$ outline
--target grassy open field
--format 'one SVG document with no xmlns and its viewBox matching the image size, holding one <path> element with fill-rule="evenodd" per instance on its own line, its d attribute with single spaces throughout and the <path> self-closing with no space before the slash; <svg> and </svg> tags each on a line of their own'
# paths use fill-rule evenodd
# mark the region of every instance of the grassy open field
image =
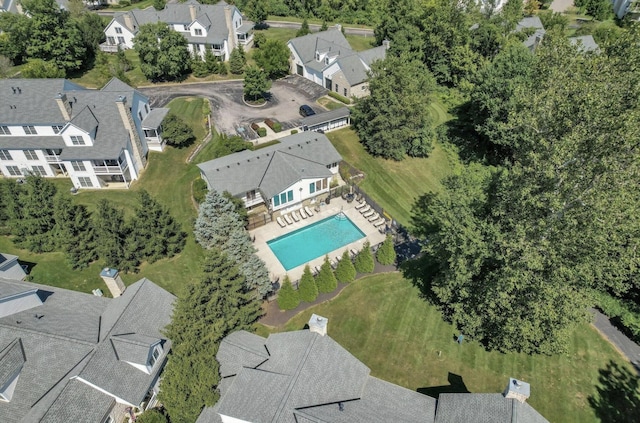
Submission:
<svg viewBox="0 0 640 423">
<path fill-rule="evenodd" d="M 408 157 L 399 162 L 375 157 L 366 152 L 357 135 L 353 129 L 348 128 L 328 133 L 328 137 L 342 156 L 344 160 L 365 173 L 365 178 L 359 185 L 362 189 L 384 208 L 392 217 L 404 225 L 409 224 L 411 208 L 419 196 L 430 191 L 438 193 L 441 189 L 440 181 L 451 173 L 457 161 L 456 157 L 444 150 L 440 144 L 436 143 L 432 152 L 428 158 L 412 158 Z"/>
<path fill-rule="evenodd" d="M 553 356 L 530 356 L 522 354 L 506 354 L 485 351 L 478 343 L 465 341 L 461 346 L 454 342 L 455 328 L 443 321 L 440 313 L 432 306 L 420 299 L 418 289 L 414 287 L 397 272 L 366 277 L 351 284 L 339 296 L 328 302 L 316 306 L 297 315 L 283 327 L 275 328 L 258 327 L 258 333 L 264 335 L 271 331 L 276 332 L 303 329 L 312 312 L 329 318 L 328 334 L 370 368 L 373 376 L 434 396 L 441 392 L 463 392 L 464 386 L 450 387 L 449 374 L 460 376 L 468 391 L 476 393 L 496 393 L 504 390 L 509 377 L 515 377 L 530 383 L 532 393 L 528 402 L 551 422 L 582 423 L 599 421 L 588 401 L 589 396 L 596 394 L 599 372 L 610 360 L 626 368 L 630 367 L 608 343 L 589 325 L 585 324 L 573 333 L 569 341 L 568 354 Z"/>
<path fill-rule="evenodd" d="M 117 206 L 125 209 L 128 214 L 132 213 L 137 203 L 136 192 L 144 188 L 162 204 L 168 207 L 172 215 L 182 223 L 182 228 L 188 235 L 186 246 L 180 254 L 170 259 L 164 259 L 152 264 L 142 263 L 139 273 L 122 275 L 125 283 L 130 284 L 143 277 L 147 277 L 171 292 L 176 293 L 185 282 L 199 276 L 203 250 L 194 240 L 192 226 L 197 213 L 191 197 L 191 183 L 199 177 L 199 172 L 195 164 L 187 164 L 186 160 L 190 153 L 205 136 L 203 113 L 204 100 L 197 98 L 180 98 L 172 101 L 168 106 L 195 128 L 198 140 L 195 145 L 182 149 L 169 147 L 162 153 L 152 152 L 149 156 L 149 163 L 139 180 L 134 182 L 129 190 L 82 190 L 73 197 L 74 201 L 87 205 L 90 210 L 94 210 L 98 200 L 105 198 Z M 104 288 L 99 275 L 102 263 L 98 262 L 81 271 L 74 271 L 66 264 L 62 253 L 33 254 L 26 251 L 16 249 L 7 237 L 0 237 L 0 251 L 18 255 L 20 260 L 36 264 L 31 274 L 36 282 L 87 292 L 95 288 Z M 68 195 L 71 184 L 67 178 L 54 181 L 61 195 Z"/>
</svg>

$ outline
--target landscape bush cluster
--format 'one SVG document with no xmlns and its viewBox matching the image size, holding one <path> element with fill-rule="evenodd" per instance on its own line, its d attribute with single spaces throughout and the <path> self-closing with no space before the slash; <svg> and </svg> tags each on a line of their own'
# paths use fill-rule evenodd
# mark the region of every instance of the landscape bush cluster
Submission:
<svg viewBox="0 0 640 423">
<path fill-rule="evenodd" d="M 357 274 L 372 273 L 375 267 L 375 261 L 368 241 L 366 241 L 361 250 L 352 260 L 349 251 L 345 250 L 337 264 L 334 272 L 327 255 L 315 278 L 312 273 L 309 264 L 305 266 L 302 276 L 298 284 L 298 290 L 295 289 L 288 275 L 285 276 L 278 294 L 278 305 L 281 310 L 290 310 L 295 308 L 302 302 L 310 303 L 316 300 L 319 293 L 329 293 L 334 291 L 339 283 L 348 283 L 354 281 Z M 381 264 L 391 264 L 395 262 L 395 254 L 393 240 L 389 235 L 378 249 L 376 257 Z"/>
<path fill-rule="evenodd" d="M 349 105 L 351 104 L 351 100 L 348 98 L 337 93 L 333 91 L 329 91 L 328 94 L 331 97 L 347 105 Z"/>
<path fill-rule="evenodd" d="M 280 132 L 282 129 L 282 125 L 277 121 L 268 118 L 264 120 L 265 124 L 275 132 Z"/>
</svg>

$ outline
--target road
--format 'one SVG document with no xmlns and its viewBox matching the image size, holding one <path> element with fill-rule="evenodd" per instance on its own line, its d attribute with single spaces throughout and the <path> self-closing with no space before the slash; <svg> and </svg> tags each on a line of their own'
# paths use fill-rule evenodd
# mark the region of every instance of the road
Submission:
<svg viewBox="0 0 640 423">
<path fill-rule="evenodd" d="M 609 319 L 603 314 L 597 310 L 593 309 L 591 311 L 594 315 L 594 319 L 593 324 L 596 328 L 609 342 L 615 346 L 617 350 L 629 360 L 640 374 L 640 346 L 630 339 L 618 329 L 612 325 Z"/>
</svg>

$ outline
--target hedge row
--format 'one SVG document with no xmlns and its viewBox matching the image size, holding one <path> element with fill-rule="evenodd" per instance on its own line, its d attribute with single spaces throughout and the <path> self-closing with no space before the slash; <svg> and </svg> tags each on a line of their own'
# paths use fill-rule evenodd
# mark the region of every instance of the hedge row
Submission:
<svg viewBox="0 0 640 423">
<path fill-rule="evenodd" d="M 282 126 L 279 122 L 271 120 L 272 119 L 265 119 L 265 124 L 271 128 L 274 132 L 279 132 L 282 130 Z"/>
<path fill-rule="evenodd" d="M 351 104 L 351 100 L 350 99 L 339 94 L 333 91 L 329 91 L 328 94 L 331 97 L 347 105 Z"/>
</svg>

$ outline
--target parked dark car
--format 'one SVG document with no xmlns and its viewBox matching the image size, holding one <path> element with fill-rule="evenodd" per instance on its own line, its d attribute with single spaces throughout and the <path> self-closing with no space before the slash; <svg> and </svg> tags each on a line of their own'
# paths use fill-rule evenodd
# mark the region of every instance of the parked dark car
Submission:
<svg viewBox="0 0 640 423">
<path fill-rule="evenodd" d="M 314 115 L 316 114 L 314 110 L 308 105 L 302 105 L 301 107 L 300 105 L 299 111 L 300 115 L 304 117 Z"/>
</svg>

